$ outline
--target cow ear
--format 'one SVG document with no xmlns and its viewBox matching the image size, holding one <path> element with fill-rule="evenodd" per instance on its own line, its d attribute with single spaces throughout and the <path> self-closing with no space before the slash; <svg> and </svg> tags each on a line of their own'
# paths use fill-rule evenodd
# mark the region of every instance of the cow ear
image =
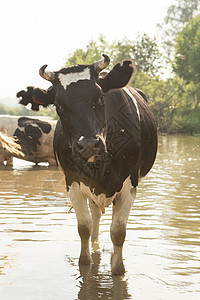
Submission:
<svg viewBox="0 0 200 300">
<path fill-rule="evenodd" d="M 129 60 L 125 60 L 122 64 L 119 63 L 115 65 L 111 71 L 103 78 L 100 78 L 99 80 L 99 84 L 102 88 L 104 93 L 105 93 L 112 89 L 121 88 L 127 85 L 129 82 L 130 81 L 135 69 L 133 61 Z"/>
<path fill-rule="evenodd" d="M 55 92 L 53 86 L 52 86 L 47 90 L 31 87 L 27 87 L 27 91 L 23 90 L 20 91 L 15 95 L 19 98 L 21 98 L 19 102 L 21 104 L 25 106 L 30 103 L 31 105 L 31 109 L 37 111 L 39 110 L 39 106 L 42 105 L 43 107 L 47 107 L 49 105 L 54 103 L 55 99 Z"/>
</svg>

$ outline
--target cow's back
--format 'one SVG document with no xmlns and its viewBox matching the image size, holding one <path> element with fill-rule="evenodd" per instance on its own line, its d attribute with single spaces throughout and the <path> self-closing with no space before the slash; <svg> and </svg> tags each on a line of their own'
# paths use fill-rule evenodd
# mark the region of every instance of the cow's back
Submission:
<svg viewBox="0 0 200 300">
<path fill-rule="evenodd" d="M 105 99 L 107 108 L 108 112 L 106 117 L 109 124 L 110 122 L 111 131 L 115 139 L 118 143 L 111 141 L 113 149 L 113 153 L 119 152 L 120 150 L 123 155 L 124 149 L 129 152 L 130 149 L 133 155 L 129 155 L 129 161 L 132 165 L 131 171 L 132 177 L 132 182 L 136 187 L 139 177 L 144 177 L 151 169 L 155 160 L 157 149 L 157 131 L 156 122 L 150 107 L 146 100 L 132 87 L 127 87 L 122 89 L 112 91 L 107 95 L 108 99 Z M 120 161 L 120 157 L 116 157 L 116 163 Z"/>
<path fill-rule="evenodd" d="M 144 177 L 150 170 L 152 167 L 156 157 L 157 149 L 157 128 L 155 119 L 152 111 L 149 105 L 145 99 L 133 88 L 129 87 L 129 89 L 134 96 L 137 101 L 137 103 L 140 115 L 140 122 L 141 140 L 141 144 L 140 165 L 140 177 Z"/>
</svg>

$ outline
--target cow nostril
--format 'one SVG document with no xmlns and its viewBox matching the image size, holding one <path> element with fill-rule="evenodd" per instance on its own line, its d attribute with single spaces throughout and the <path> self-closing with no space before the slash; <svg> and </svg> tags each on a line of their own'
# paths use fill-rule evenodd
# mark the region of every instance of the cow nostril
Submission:
<svg viewBox="0 0 200 300">
<path fill-rule="evenodd" d="M 100 153 L 101 149 L 101 140 L 97 137 L 98 138 L 94 137 L 96 138 L 81 138 L 77 141 L 76 142 L 76 151 L 78 151 L 82 158 L 87 159 L 93 157 L 94 157 Z"/>
</svg>

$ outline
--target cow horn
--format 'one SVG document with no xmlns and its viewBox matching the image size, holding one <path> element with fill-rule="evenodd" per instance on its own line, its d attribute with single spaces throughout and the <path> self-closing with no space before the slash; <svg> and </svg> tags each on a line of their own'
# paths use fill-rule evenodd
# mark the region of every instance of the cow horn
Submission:
<svg viewBox="0 0 200 300">
<path fill-rule="evenodd" d="M 104 57 L 104 58 L 94 63 L 94 67 L 95 69 L 98 73 L 100 72 L 108 66 L 110 62 L 110 59 L 108 55 L 104 54 L 101 55 Z"/>
<path fill-rule="evenodd" d="M 54 72 L 46 71 L 45 70 L 47 66 L 48 65 L 45 65 L 41 67 L 39 71 L 40 76 L 46 80 L 51 81 L 49 82 L 53 82 L 55 78 L 55 74 Z"/>
</svg>

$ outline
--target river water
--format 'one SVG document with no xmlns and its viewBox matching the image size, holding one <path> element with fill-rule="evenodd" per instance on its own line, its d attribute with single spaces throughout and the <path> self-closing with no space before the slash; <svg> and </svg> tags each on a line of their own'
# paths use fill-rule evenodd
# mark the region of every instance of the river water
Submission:
<svg viewBox="0 0 200 300">
<path fill-rule="evenodd" d="M 70 201 L 66 197 L 64 177 L 59 170 L 43 165 L 34 167 L 31 163 L 15 160 L 13 169 L 6 167 L 0 168 L 0 300 L 70 300 L 78 299 L 85 300 L 108 299 L 161 300 L 170 299 L 191 300 L 200 299 L 200 148 L 200 137 L 172 136 L 159 137 L 159 150 L 155 165 L 147 177 L 142 180 L 138 188 L 137 196 L 130 215 L 127 230 L 126 240 L 124 246 L 124 261 L 126 272 L 124 276 L 112 276 L 110 270 L 110 258 L 112 250 L 112 245 L 109 233 L 112 207 L 107 208 L 101 220 L 99 244 L 91 245 L 94 264 L 90 267 L 78 268 L 78 261 L 80 246 L 80 241 L 77 231 L 75 214 L 70 206 Z"/>
</svg>

